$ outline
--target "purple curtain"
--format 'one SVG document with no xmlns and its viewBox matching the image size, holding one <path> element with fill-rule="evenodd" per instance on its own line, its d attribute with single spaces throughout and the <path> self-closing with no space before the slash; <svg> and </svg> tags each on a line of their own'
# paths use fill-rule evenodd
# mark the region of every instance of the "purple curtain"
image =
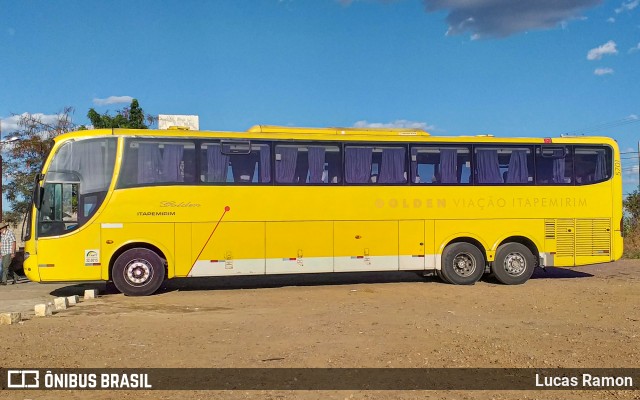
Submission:
<svg viewBox="0 0 640 400">
<path fill-rule="evenodd" d="M 138 143 L 138 183 L 140 184 L 157 182 L 160 177 L 160 171 L 161 157 L 159 148 L 157 143 L 143 143 Z"/>
<path fill-rule="evenodd" d="M 260 145 L 260 164 L 259 162 L 260 168 L 259 167 L 260 175 L 260 183 L 267 183 L 271 181 L 270 170 L 271 163 L 270 146 L 268 145 Z"/>
<path fill-rule="evenodd" d="M 411 161 L 410 165 L 411 171 L 411 182 L 413 183 L 417 183 L 418 175 L 418 164 L 417 159 L 418 149 L 416 148 L 411 148 Z"/>
<path fill-rule="evenodd" d="M 457 149 L 440 149 L 440 174 L 441 178 L 440 183 L 458 183 L 457 164 Z"/>
<path fill-rule="evenodd" d="M 179 144 L 165 144 L 162 158 L 161 171 L 159 182 L 180 182 L 184 181 L 184 177 L 180 170 L 180 165 L 183 158 L 184 146 Z"/>
<path fill-rule="evenodd" d="M 594 181 L 601 181 L 607 178 L 607 171 L 604 151 L 598 151 L 597 154 L 595 170 L 594 177 Z"/>
<path fill-rule="evenodd" d="M 345 177 L 347 183 L 369 183 L 371 175 L 372 155 L 373 148 L 369 148 L 347 147 L 345 151 Z"/>
<path fill-rule="evenodd" d="M 325 147 L 309 147 L 308 152 L 309 178 L 309 183 L 314 184 L 323 183 L 322 176 L 324 171 L 325 157 Z"/>
<path fill-rule="evenodd" d="M 227 177 L 229 161 L 229 156 L 222 153 L 220 145 L 213 145 L 209 144 L 207 147 L 207 182 L 227 182 Z"/>
<path fill-rule="evenodd" d="M 478 183 L 502 183 L 503 181 L 500 172 L 497 150 L 478 149 L 476 155 L 476 168 Z"/>
<path fill-rule="evenodd" d="M 381 183 L 405 183 L 405 148 L 383 148 L 382 153 L 380 171 L 378 182 Z"/>
<path fill-rule="evenodd" d="M 297 147 L 292 147 L 276 146 L 276 155 L 280 155 L 280 159 L 276 159 L 276 182 L 281 183 L 293 183 L 296 170 L 298 151 Z"/>
<path fill-rule="evenodd" d="M 563 150 L 558 149 L 553 151 L 553 183 L 565 183 L 565 159 L 563 156 Z"/>
<path fill-rule="evenodd" d="M 528 173 L 527 156 L 527 152 L 524 150 L 514 150 L 511 154 L 507 174 L 506 183 L 528 183 L 529 174 Z"/>
</svg>

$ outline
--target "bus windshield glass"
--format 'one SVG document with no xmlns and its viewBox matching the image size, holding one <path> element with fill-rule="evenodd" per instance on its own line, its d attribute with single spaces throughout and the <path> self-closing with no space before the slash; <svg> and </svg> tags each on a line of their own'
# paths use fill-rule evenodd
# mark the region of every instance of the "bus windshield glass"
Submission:
<svg viewBox="0 0 640 400">
<path fill-rule="evenodd" d="M 56 236 L 67 233 L 83 225 L 97 210 L 105 197 L 113 176 L 117 138 L 100 138 L 66 142 L 57 151 L 45 176 L 42 199 L 38 216 L 37 237 Z"/>
</svg>

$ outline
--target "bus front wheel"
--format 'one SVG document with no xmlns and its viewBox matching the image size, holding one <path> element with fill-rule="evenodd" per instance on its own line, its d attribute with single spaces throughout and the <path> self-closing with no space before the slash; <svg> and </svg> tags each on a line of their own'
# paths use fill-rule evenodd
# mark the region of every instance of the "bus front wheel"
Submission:
<svg viewBox="0 0 640 400">
<path fill-rule="evenodd" d="M 530 249 L 526 246 L 522 244 L 512 242 L 501 245 L 497 250 L 495 260 L 492 266 L 492 272 L 496 279 L 500 282 L 508 285 L 523 284 L 532 276 L 535 266 L 535 258 Z"/>
<path fill-rule="evenodd" d="M 436 270 L 436 274 L 440 280 L 444 282 L 445 283 L 452 283 L 448 281 L 444 275 L 443 275 L 441 270 Z"/>
<path fill-rule="evenodd" d="M 457 285 L 471 285 L 478 281 L 483 275 L 485 268 L 485 259 L 482 252 L 478 248 L 472 244 L 464 242 L 459 242 L 448 245 L 444 250 L 442 257 L 441 273 L 447 282 Z"/>
<path fill-rule="evenodd" d="M 165 275 L 164 262 L 154 251 L 144 248 L 134 248 L 126 251 L 117 258 L 114 264 L 112 272 L 112 278 L 116 288 L 126 295 L 131 296 L 144 296 L 153 294 L 162 285 Z"/>
</svg>

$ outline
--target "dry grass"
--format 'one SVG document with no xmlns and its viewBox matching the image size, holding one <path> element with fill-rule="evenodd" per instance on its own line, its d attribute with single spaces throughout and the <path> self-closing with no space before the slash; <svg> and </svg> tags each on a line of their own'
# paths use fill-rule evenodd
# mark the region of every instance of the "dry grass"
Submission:
<svg viewBox="0 0 640 400">
<path fill-rule="evenodd" d="M 624 258 L 631 258 L 640 259 L 640 226 L 634 228 L 625 236 L 624 241 Z"/>
</svg>

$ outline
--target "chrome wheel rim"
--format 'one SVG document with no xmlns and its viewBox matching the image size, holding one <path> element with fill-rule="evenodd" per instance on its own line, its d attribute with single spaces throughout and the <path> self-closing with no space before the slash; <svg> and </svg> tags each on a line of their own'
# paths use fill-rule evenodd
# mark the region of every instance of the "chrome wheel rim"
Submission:
<svg viewBox="0 0 640 400">
<path fill-rule="evenodd" d="M 525 272 L 526 268 L 526 259 L 521 253 L 515 252 L 507 254 L 504 260 L 504 270 L 511 276 L 516 277 L 521 275 Z"/>
<path fill-rule="evenodd" d="M 126 265 L 125 270 L 125 277 L 127 281 L 136 286 L 144 286 L 149 282 L 152 275 L 153 268 L 150 262 L 146 260 L 142 259 L 136 259 L 131 261 Z"/>
<path fill-rule="evenodd" d="M 453 270 L 458 276 L 463 277 L 467 277 L 472 276 L 476 269 L 476 260 L 472 254 L 464 252 L 456 255 L 453 260 Z"/>
</svg>

